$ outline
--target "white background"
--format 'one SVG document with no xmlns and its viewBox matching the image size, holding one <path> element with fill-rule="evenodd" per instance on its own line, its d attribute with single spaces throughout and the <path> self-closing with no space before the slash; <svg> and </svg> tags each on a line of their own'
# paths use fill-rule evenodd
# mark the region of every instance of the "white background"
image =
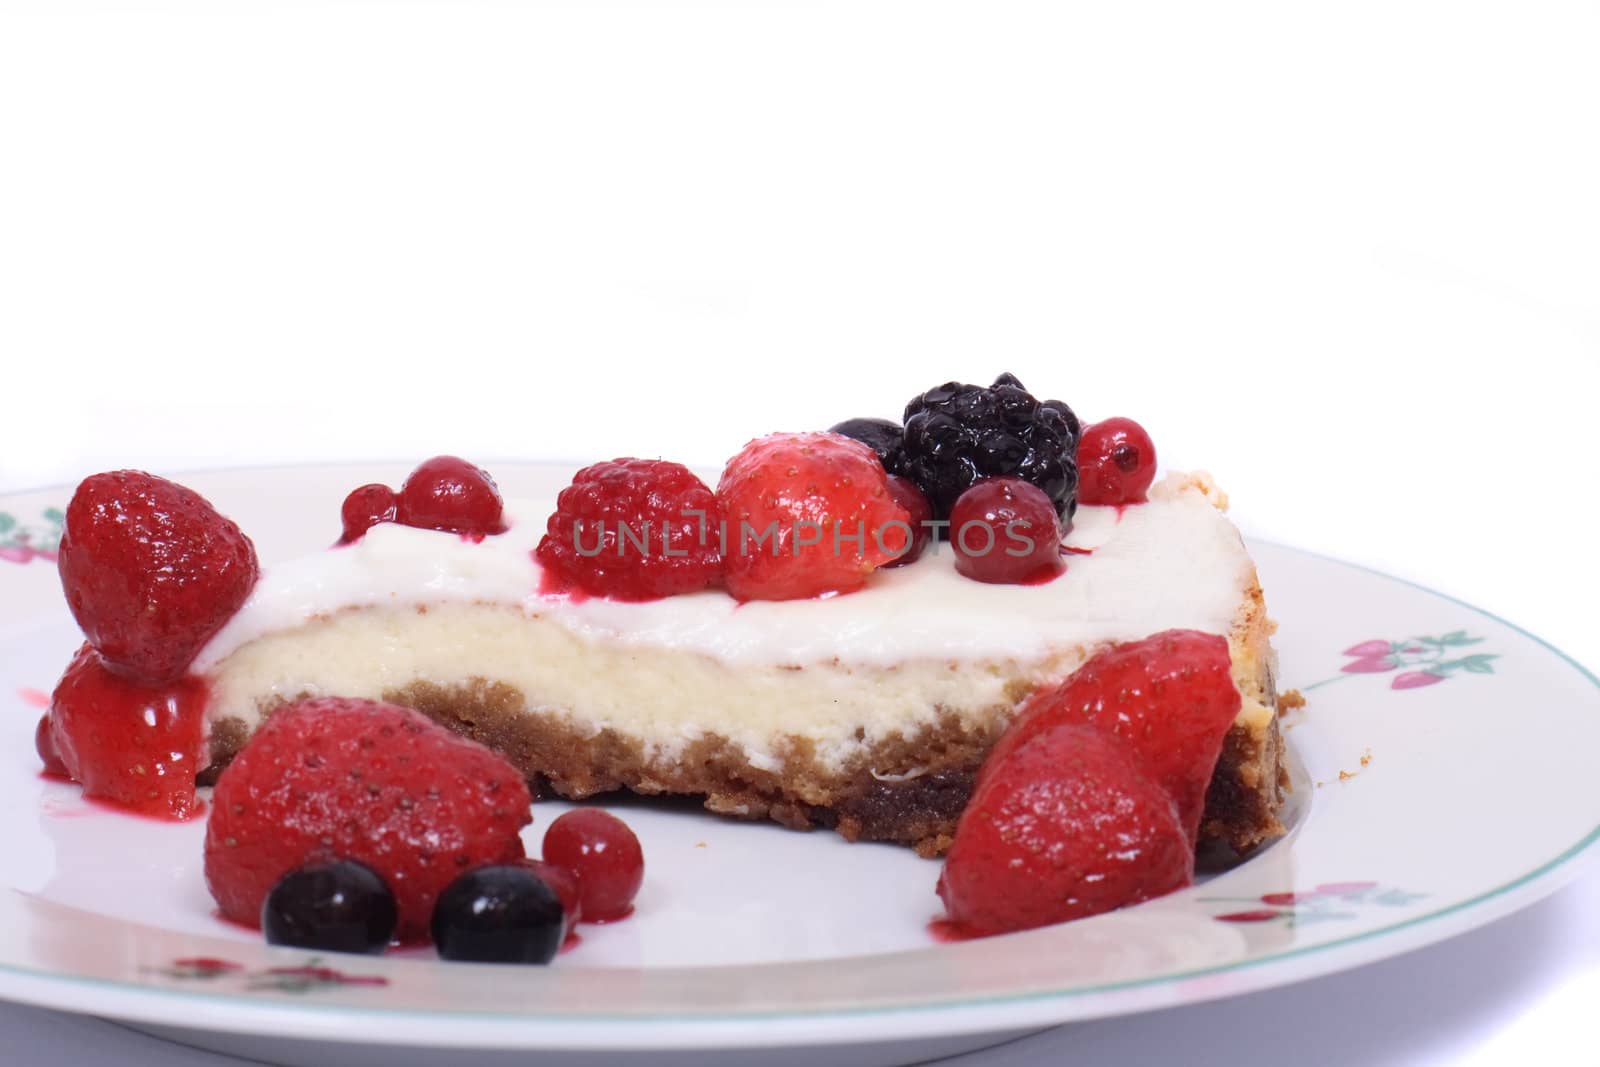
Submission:
<svg viewBox="0 0 1600 1067">
<path fill-rule="evenodd" d="M 946 379 L 986 380 L 1004 369 L 1091 418 L 1124 413 L 1145 422 L 1168 464 L 1209 467 L 1230 492 L 1245 531 L 1376 565 L 1483 605 L 1600 666 L 1594 515 L 1600 370 L 1600 11 L 1595 4 L 822 2 L 317 3 L 0 2 L 0 491 L 66 481 L 118 465 L 161 470 L 341 458 L 598 458 L 637 453 L 717 465 L 752 435 L 898 411 L 911 395 Z M 1566 981 L 1538 1002 L 1541 1024 L 1516 1030 L 1522 1058 L 1555 1063 L 1594 1022 Z"/>
</svg>

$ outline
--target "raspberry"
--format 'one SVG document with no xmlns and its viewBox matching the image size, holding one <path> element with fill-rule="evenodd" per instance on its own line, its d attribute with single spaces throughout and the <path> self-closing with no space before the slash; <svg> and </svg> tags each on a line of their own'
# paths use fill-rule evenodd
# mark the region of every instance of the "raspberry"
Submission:
<svg viewBox="0 0 1600 1067">
<path fill-rule="evenodd" d="M 407 477 L 398 495 L 397 522 L 413 527 L 459 533 L 476 540 L 505 531 L 502 500 L 495 482 L 485 471 L 457 456 L 437 456 L 423 462 Z"/>
<path fill-rule="evenodd" d="M 773 434 L 751 442 L 725 467 L 717 493 L 727 528 L 724 549 L 725 579 L 730 592 L 741 600 L 785 600 L 859 589 L 873 570 L 893 559 L 903 533 L 888 526 L 910 518 L 890 493 L 885 472 L 876 454 L 861 442 L 833 433 Z"/>
<path fill-rule="evenodd" d="M 202 647 L 241 607 L 258 578 L 259 568 L 253 544 L 234 523 L 217 513 L 203 497 L 182 486 L 140 471 L 120 471 L 93 475 L 80 484 L 68 507 L 57 561 L 67 602 L 84 633 L 112 669 L 144 683 L 162 683 L 179 677 Z"/>
<path fill-rule="evenodd" d="M 634 602 L 705 590 L 720 581 L 722 564 L 719 542 L 720 511 L 714 493 L 683 465 L 668 461 L 624 458 L 585 467 L 560 494 L 536 553 L 538 561 L 553 574 L 591 594 Z"/>
<path fill-rule="evenodd" d="M 890 494 L 896 503 L 906 510 L 911 533 L 909 545 L 903 553 L 884 565 L 889 568 L 906 565 L 920 558 L 933 540 L 932 511 L 925 494 L 910 480 L 898 475 L 890 474 L 887 479 Z M 905 543 L 886 530 L 884 539 L 891 549 L 899 549 Z"/>
<path fill-rule="evenodd" d="M 342 534 L 338 544 L 345 545 L 358 540 L 371 528 L 380 523 L 397 521 L 398 512 L 398 498 L 392 489 L 385 485 L 375 483 L 362 486 L 352 491 L 344 500 L 341 511 Z"/>
<path fill-rule="evenodd" d="M 937 886 L 951 920 L 967 932 L 983 935 L 1026 929 L 1090 916 L 1143 901 L 1189 885 L 1193 877 L 1194 853 L 1179 824 L 1172 801 L 1161 788 L 1138 772 L 1126 746 L 1090 726 L 1060 725 L 1036 735 L 993 765 L 961 818 Z"/>
<path fill-rule="evenodd" d="M 951 542 L 957 571 L 968 578 L 987 583 L 1019 584 L 1051 577 L 1063 569 L 1060 549 L 1062 532 L 1053 504 L 1039 488 L 1015 478 L 995 478 L 980 482 L 961 495 L 951 513 Z"/>
<path fill-rule="evenodd" d="M 1027 700 L 989 755 L 979 777 L 979 784 L 1014 751 L 1037 735 L 1062 724 L 1090 725 L 1107 733 L 1129 747 L 1138 765 L 1171 796 L 1190 844 L 1196 842 L 1207 790 L 1226 736 L 1239 711 L 1242 700 L 1232 680 L 1230 651 L 1225 638 L 1186 629 L 1161 632 L 1139 641 L 1117 645 L 1097 654 L 1061 684 L 1035 693 Z"/>
<path fill-rule="evenodd" d="M 1122 505 L 1143 502 L 1156 474 L 1157 459 L 1153 442 L 1143 427 L 1132 419 L 1116 417 L 1085 426 L 1078 446 L 1077 459 L 1080 472 L 1079 501 L 1091 505 Z"/>
<path fill-rule="evenodd" d="M 598 809 L 580 809 L 561 815 L 547 828 L 542 849 L 545 861 L 576 876 L 581 902 L 581 912 L 586 920 L 600 922 L 619 919 L 631 912 L 633 901 L 643 881 L 644 859 L 638 839 L 628 826 L 616 817 Z"/>
<path fill-rule="evenodd" d="M 436 896 L 461 873 L 481 865 L 517 862 L 524 854 L 518 831 L 531 821 L 529 792 L 521 775 L 500 757 L 408 709 L 364 700 L 319 697 L 274 711 L 221 777 L 214 792 L 205 845 L 205 874 L 211 892 L 227 919 L 255 927 L 269 891 L 284 875 L 311 864 L 350 859 L 373 869 L 393 891 L 399 908 L 398 939 L 409 942 L 426 940 Z"/>
<path fill-rule="evenodd" d="M 203 713 L 208 696 L 204 682 L 190 677 L 157 686 L 147 686 L 110 671 L 95 648 L 85 643 L 75 655 L 54 692 L 50 714 L 50 746 L 63 772 L 83 785 L 84 794 L 147 815 L 181 820 L 199 812 L 194 783 L 202 743 Z"/>
<path fill-rule="evenodd" d="M 948 518 L 960 494 L 984 478 L 1011 476 L 1030 482 L 1045 492 L 1063 519 L 1070 519 L 1075 509 L 1078 478 L 1076 454 L 1080 425 L 1069 406 L 1059 401 L 1038 402 L 1013 375 L 1003 373 L 990 388 L 949 382 L 914 398 L 905 409 L 903 459 L 897 472 L 912 478 L 927 494 L 936 519 Z"/>
</svg>

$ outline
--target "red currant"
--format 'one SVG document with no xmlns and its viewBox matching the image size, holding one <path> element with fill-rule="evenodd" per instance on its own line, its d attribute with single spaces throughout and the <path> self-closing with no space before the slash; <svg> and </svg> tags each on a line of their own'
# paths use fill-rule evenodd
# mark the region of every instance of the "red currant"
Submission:
<svg viewBox="0 0 1600 1067">
<path fill-rule="evenodd" d="M 932 509 L 927 497 L 917 485 L 906 478 L 896 475 L 889 475 L 887 481 L 889 492 L 894 501 L 907 511 L 911 537 L 908 550 L 884 566 L 895 567 L 911 563 L 920 557 L 932 540 Z M 900 548 L 904 543 L 899 532 L 885 531 L 882 535 L 889 548 Z"/>
<path fill-rule="evenodd" d="M 961 494 L 950 515 L 950 536 L 957 571 L 970 579 L 995 584 L 1016 584 L 1038 580 L 1061 570 L 1060 545 L 1062 534 L 1059 518 L 1049 497 L 1035 485 L 1015 478 L 994 478 L 979 482 Z"/>
<path fill-rule="evenodd" d="M 396 494 L 388 486 L 380 484 L 368 484 L 353 490 L 344 500 L 341 511 L 343 530 L 339 544 L 350 544 L 359 539 L 372 527 L 380 523 L 396 521 L 398 506 Z"/>
<path fill-rule="evenodd" d="M 581 886 L 577 875 L 568 869 L 540 859 L 526 858 L 518 863 L 532 870 L 548 885 L 554 890 L 561 901 L 565 917 L 566 931 L 570 932 L 583 919 Z"/>
<path fill-rule="evenodd" d="M 59 756 L 53 739 L 50 715 L 42 715 L 36 728 L 35 737 L 36 750 L 43 765 L 44 773 L 53 777 L 69 778 L 70 774 Z"/>
<path fill-rule="evenodd" d="M 573 872 L 578 880 L 583 918 L 588 921 L 606 921 L 622 918 L 631 911 L 633 901 L 643 881 L 644 859 L 638 840 L 629 827 L 618 818 L 598 809 L 578 809 L 558 817 L 547 830 L 543 842 L 543 857 L 546 862 Z"/>
<path fill-rule="evenodd" d="M 1147 432 L 1133 419 L 1114 417 L 1086 426 L 1081 433 L 1077 455 L 1080 477 L 1078 492 L 1079 502 L 1086 505 L 1121 505 L 1144 502 L 1155 475 L 1157 463 L 1155 447 Z"/>
<path fill-rule="evenodd" d="M 477 537 L 505 532 L 502 499 L 494 481 L 486 472 L 462 459 L 452 456 L 438 456 L 424 462 L 415 469 L 403 484 L 398 497 L 397 520 L 408 526 L 454 532 Z"/>
</svg>

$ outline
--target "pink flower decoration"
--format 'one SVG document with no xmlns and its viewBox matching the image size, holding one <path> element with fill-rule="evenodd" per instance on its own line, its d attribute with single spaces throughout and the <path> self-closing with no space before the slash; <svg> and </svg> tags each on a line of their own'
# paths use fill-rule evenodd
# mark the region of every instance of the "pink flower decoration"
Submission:
<svg viewBox="0 0 1600 1067">
<path fill-rule="evenodd" d="M 1253 910 L 1229 913 L 1216 916 L 1217 920 L 1239 923 L 1249 923 L 1269 921 L 1278 918 L 1281 913 L 1277 911 L 1268 909 L 1257 909 Z"/>
<path fill-rule="evenodd" d="M 1388 653 L 1391 647 L 1388 641 L 1375 639 L 1360 643 L 1344 650 L 1343 654 L 1347 656 L 1360 657 L 1371 657 Z"/>
<path fill-rule="evenodd" d="M 25 545 L 17 546 L 0 546 L 0 560 L 24 564 L 28 563 L 34 556 L 35 552 L 32 548 Z"/>
<path fill-rule="evenodd" d="M 1343 673 L 1380 673 L 1392 670 L 1399 665 L 1391 657 L 1386 654 L 1382 656 L 1368 656 L 1354 660 L 1341 668 Z"/>
<path fill-rule="evenodd" d="M 1396 676 L 1391 683 L 1391 689 L 1401 690 L 1432 685 L 1445 680 L 1445 676 L 1426 671 L 1418 671 L 1416 672 L 1406 672 Z"/>
<path fill-rule="evenodd" d="M 1328 883 L 1317 885 L 1315 892 L 1319 894 L 1342 896 L 1361 892 L 1377 887 L 1379 883 L 1368 881 L 1354 881 L 1350 882 Z"/>
</svg>

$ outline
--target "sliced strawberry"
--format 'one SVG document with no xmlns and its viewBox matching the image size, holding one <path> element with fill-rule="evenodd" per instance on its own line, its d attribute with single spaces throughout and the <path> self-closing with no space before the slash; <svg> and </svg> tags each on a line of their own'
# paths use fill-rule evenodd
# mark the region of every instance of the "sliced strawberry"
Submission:
<svg viewBox="0 0 1600 1067">
<path fill-rule="evenodd" d="M 1101 651 L 1061 684 L 1033 694 L 987 757 L 979 782 L 1011 752 L 1041 733 L 1063 724 L 1087 724 L 1107 732 L 1131 748 L 1136 765 L 1169 792 L 1177 806 L 1180 821 L 1190 842 L 1196 841 L 1206 794 L 1227 733 L 1240 710 L 1241 698 L 1233 682 L 1228 642 L 1223 637 L 1190 630 L 1171 630 Z"/>
<path fill-rule="evenodd" d="M 1127 747 L 1089 725 L 1057 725 L 1012 748 L 1000 763 L 993 765 L 961 818 L 937 888 L 951 919 L 962 931 L 982 935 L 1026 929 L 1090 916 L 1143 901 L 1190 884 L 1195 856 L 1168 795 L 1139 771 Z"/>
<path fill-rule="evenodd" d="M 260 572 L 251 540 L 198 494 L 173 482 L 137 470 L 95 474 L 81 483 L 69 505 L 57 560 L 68 604 L 85 635 L 112 669 L 143 683 L 162 683 L 180 677 L 204 644 L 229 620 L 247 598 Z"/>
</svg>

